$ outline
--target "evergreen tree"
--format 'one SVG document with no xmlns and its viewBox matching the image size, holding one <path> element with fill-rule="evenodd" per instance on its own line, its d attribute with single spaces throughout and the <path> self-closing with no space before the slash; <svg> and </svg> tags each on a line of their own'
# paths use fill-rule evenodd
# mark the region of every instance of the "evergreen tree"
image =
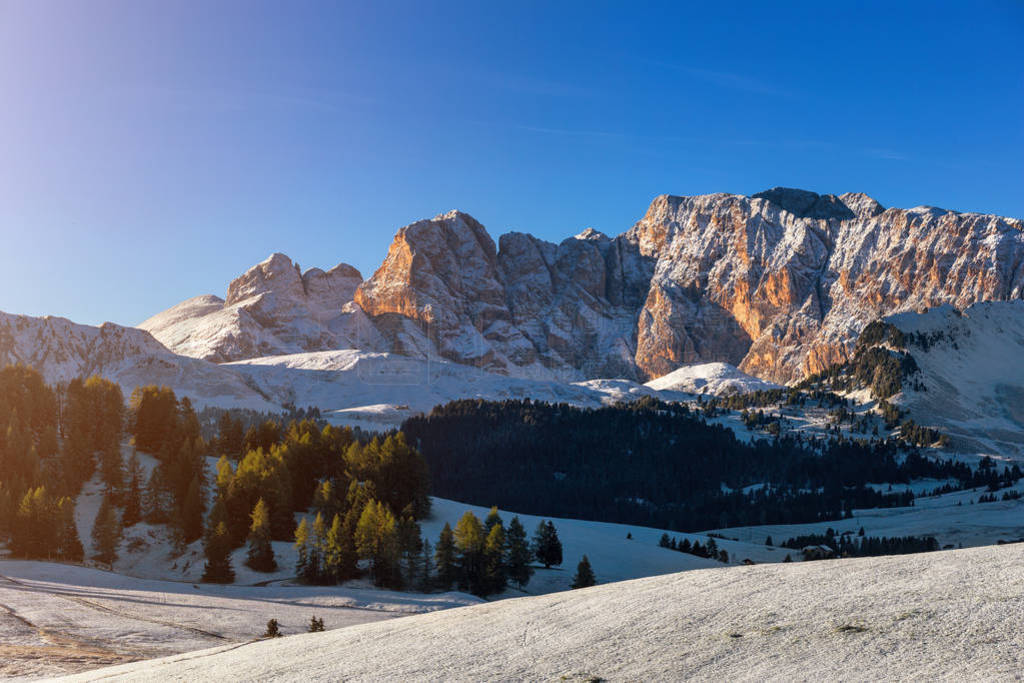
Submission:
<svg viewBox="0 0 1024 683">
<path fill-rule="evenodd" d="M 434 571 L 433 549 L 428 539 L 424 538 L 422 544 L 420 566 L 420 576 L 417 583 L 418 590 L 422 592 L 428 592 L 433 588 Z"/>
<path fill-rule="evenodd" d="M 282 636 L 280 629 L 278 620 L 274 619 L 270 619 L 267 623 L 265 631 L 263 635 L 264 638 L 276 638 Z"/>
<path fill-rule="evenodd" d="M 437 571 L 437 582 L 441 590 L 449 591 L 458 579 L 458 570 L 454 535 L 450 525 L 446 522 L 440 534 L 434 555 Z"/>
<path fill-rule="evenodd" d="M 314 578 L 311 574 L 310 567 L 310 529 L 307 519 L 303 518 L 299 524 L 295 532 L 294 546 L 297 554 L 296 573 L 300 578 L 308 582 L 312 582 Z"/>
<path fill-rule="evenodd" d="M 571 588 L 576 589 L 588 587 L 596 585 L 596 579 L 587 556 L 584 554 L 577 567 Z"/>
<path fill-rule="evenodd" d="M 370 501 L 365 507 L 356 528 L 355 539 L 356 548 L 360 557 L 371 561 L 371 574 L 377 586 L 397 586 L 400 581 L 400 576 L 396 576 L 396 568 L 398 556 L 398 541 L 395 517 L 385 504 L 377 501 Z"/>
<path fill-rule="evenodd" d="M 133 450 L 128 462 L 126 475 L 127 481 L 124 497 L 124 509 L 122 517 L 123 527 L 130 527 L 141 521 L 143 509 L 143 485 L 142 481 L 143 473 L 138 457 L 137 451 Z"/>
<path fill-rule="evenodd" d="M 206 534 L 205 549 L 206 562 L 202 578 L 202 582 L 226 584 L 234 582 L 235 576 L 231 559 L 231 546 L 226 522 L 220 521 Z"/>
<path fill-rule="evenodd" d="M 525 587 L 529 582 L 534 570 L 530 565 L 532 554 L 527 539 L 526 532 L 517 515 L 511 520 L 506 537 L 507 548 L 506 557 L 506 566 L 509 579 L 514 582 L 521 588 Z"/>
<path fill-rule="evenodd" d="M 459 581 L 460 590 L 467 590 L 476 595 L 482 595 L 486 594 L 484 563 L 484 554 L 485 538 L 483 534 L 483 527 L 477 517 L 470 511 L 466 511 L 454 530 L 454 537 L 456 549 L 458 553 Z"/>
<path fill-rule="evenodd" d="M 264 572 L 273 572 L 278 568 L 275 558 L 270 536 L 270 522 L 269 511 L 261 498 L 254 508 L 251 516 L 252 522 L 248 539 L 247 566 L 255 571 Z"/>
<path fill-rule="evenodd" d="M 398 520 L 396 530 L 398 547 L 401 559 L 401 576 L 403 585 L 415 586 L 423 572 L 421 567 L 423 540 L 421 536 L 419 525 L 413 519 L 411 506 L 408 506 L 402 518 Z"/>
<path fill-rule="evenodd" d="M 58 502 L 58 513 L 60 521 L 60 531 L 58 539 L 58 555 L 62 560 L 70 562 L 81 562 L 84 558 L 84 550 L 79 535 L 74 515 L 75 507 L 73 498 L 65 497 Z"/>
<path fill-rule="evenodd" d="M 500 522 L 492 526 L 490 533 L 486 537 L 484 547 L 484 568 L 485 574 L 484 587 L 487 594 L 499 593 L 507 587 L 507 570 L 505 561 L 506 543 L 506 538 L 502 524 Z"/>
<path fill-rule="evenodd" d="M 533 541 L 533 548 L 536 559 L 548 569 L 552 566 L 562 565 L 562 546 L 557 534 L 556 529 L 551 521 L 541 521 L 535 533 Z"/>
<path fill-rule="evenodd" d="M 308 632 L 312 633 L 317 632 L 323 632 L 325 629 L 323 620 L 314 616 L 311 619 L 310 624 L 308 628 Z"/>
<path fill-rule="evenodd" d="M 340 514 L 335 514 L 326 537 L 325 547 L 323 557 L 324 571 L 327 581 L 334 583 L 348 580 L 355 577 L 358 572 L 356 555 L 351 534 L 347 533 L 345 529 L 343 519 Z"/>
<path fill-rule="evenodd" d="M 94 559 L 110 568 L 117 559 L 117 551 L 121 538 L 121 530 L 117 512 L 109 496 L 104 496 L 100 509 L 94 523 L 92 535 L 94 554 Z"/>
<path fill-rule="evenodd" d="M 190 543 L 200 538 L 203 532 L 203 519 L 204 507 L 202 489 L 202 477 L 197 472 L 189 485 L 180 513 L 180 527 L 185 543 Z"/>
<path fill-rule="evenodd" d="M 165 467 L 162 463 L 154 468 L 147 483 L 144 500 L 145 519 L 152 524 L 164 524 L 170 520 L 171 509 L 173 504 L 165 476 Z"/>
<path fill-rule="evenodd" d="M 485 537 L 490 533 L 494 526 L 499 525 L 504 525 L 496 506 L 492 506 L 484 522 L 484 531 Z"/>
<path fill-rule="evenodd" d="M 311 581 L 315 583 L 321 583 L 325 581 L 324 570 L 324 552 L 326 545 L 328 529 L 322 514 L 318 513 L 314 519 L 311 536 L 308 544 L 307 563 L 307 573 Z"/>
</svg>

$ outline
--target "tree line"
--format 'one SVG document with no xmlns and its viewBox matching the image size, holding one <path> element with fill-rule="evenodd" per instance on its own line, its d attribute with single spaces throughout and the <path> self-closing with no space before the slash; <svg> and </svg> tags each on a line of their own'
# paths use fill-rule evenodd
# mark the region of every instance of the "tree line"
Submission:
<svg viewBox="0 0 1024 683">
<path fill-rule="evenodd" d="M 401 429 L 424 456 L 432 473 L 432 493 L 480 505 L 492 504 L 526 513 L 634 524 L 681 531 L 751 525 L 814 522 L 848 517 L 853 509 L 912 505 L 913 494 L 880 492 L 867 485 L 872 482 L 906 483 L 921 477 L 966 481 L 974 478 L 971 468 L 961 463 L 922 456 L 917 449 L 895 440 L 803 439 L 798 433 L 742 443 L 729 428 L 707 422 L 702 414 L 683 405 L 665 403 L 647 398 L 628 404 L 586 408 L 524 400 L 504 401 L 460 400 L 436 408 L 428 415 L 409 418 Z"/>
</svg>

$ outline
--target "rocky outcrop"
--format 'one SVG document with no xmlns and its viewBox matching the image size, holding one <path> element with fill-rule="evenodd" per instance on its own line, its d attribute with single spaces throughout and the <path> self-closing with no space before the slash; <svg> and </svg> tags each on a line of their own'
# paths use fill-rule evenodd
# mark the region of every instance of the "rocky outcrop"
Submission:
<svg viewBox="0 0 1024 683">
<path fill-rule="evenodd" d="M 224 300 L 210 294 L 190 299 L 143 322 L 140 326 L 177 353 L 216 362 L 335 348 L 350 348 L 353 342 L 366 342 L 365 317 L 362 312 L 346 309 L 362 279 L 359 272 L 345 263 L 325 272 L 317 267 L 304 273 L 285 255 L 276 253 L 231 282 Z"/>
<path fill-rule="evenodd" d="M 209 296 L 190 300 L 142 324 L 174 351 L 216 360 L 232 360 L 270 353 L 350 348 L 439 357 L 516 376 L 563 379 L 618 377 L 643 380 L 663 375 L 686 363 L 723 361 L 764 379 L 785 383 L 845 360 L 860 329 L 875 318 L 947 303 L 962 308 L 975 302 L 1024 298 L 1024 225 L 1020 220 L 930 208 L 886 209 L 865 194 L 824 195 L 778 187 L 752 196 L 717 194 L 689 197 L 659 196 L 631 229 L 613 239 L 591 228 L 556 245 L 523 233 L 503 234 L 497 247 L 482 225 L 466 213 L 452 212 L 399 229 L 383 264 L 366 283 L 349 266 L 301 274 L 286 256 L 275 255 L 231 284 L 226 302 Z"/>
</svg>

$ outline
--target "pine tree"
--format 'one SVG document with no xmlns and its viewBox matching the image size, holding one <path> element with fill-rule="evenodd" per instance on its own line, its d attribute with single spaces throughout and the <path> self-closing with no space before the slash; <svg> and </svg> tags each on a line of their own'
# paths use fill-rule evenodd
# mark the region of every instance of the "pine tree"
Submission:
<svg viewBox="0 0 1024 683">
<path fill-rule="evenodd" d="M 424 538 L 422 544 L 420 566 L 419 564 L 420 574 L 417 584 L 417 588 L 422 592 L 429 592 L 433 586 L 434 570 L 433 549 L 428 539 Z"/>
<path fill-rule="evenodd" d="M 307 519 L 303 517 L 295 532 L 294 547 L 297 553 L 296 574 L 302 579 L 308 582 L 312 582 L 313 578 L 310 574 L 310 529 Z"/>
<path fill-rule="evenodd" d="M 538 526 L 533 539 L 534 554 L 537 560 L 548 569 L 552 566 L 562 565 L 562 546 L 553 523 L 549 521 L 542 521 Z"/>
<path fill-rule="evenodd" d="M 274 619 L 270 619 L 267 623 L 265 631 L 263 635 L 264 638 L 276 638 L 282 636 L 280 629 L 278 620 Z"/>
<path fill-rule="evenodd" d="M 522 588 L 528 584 L 534 571 L 530 564 L 532 556 L 527 539 L 526 532 L 518 516 L 511 520 L 506 536 L 507 551 L 506 556 L 506 563 L 508 578 Z"/>
<path fill-rule="evenodd" d="M 397 542 L 401 558 L 401 584 L 408 586 L 415 586 L 422 574 L 421 564 L 423 543 L 419 526 L 413 519 L 411 506 L 407 506 L 402 518 L 397 522 L 396 532 L 397 536 Z"/>
<path fill-rule="evenodd" d="M 307 571 L 310 581 L 321 584 L 325 579 L 324 574 L 324 553 L 328 530 L 322 514 L 318 513 L 314 519 L 311 536 L 308 545 L 309 550 L 307 556 Z"/>
<path fill-rule="evenodd" d="M 143 473 L 138 457 L 137 451 L 133 449 L 127 465 L 127 484 L 124 496 L 124 509 L 122 517 L 123 527 L 131 527 L 142 520 L 142 509 L 143 485 L 142 481 Z"/>
<path fill-rule="evenodd" d="M 484 546 L 484 564 L 485 578 L 484 585 L 486 594 L 499 593 L 507 587 L 507 570 L 505 562 L 506 539 L 503 526 L 500 522 L 492 526 L 490 533 L 487 535 Z"/>
<path fill-rule="evenodd" d="M 219 521 L 207 534 L 205 545 L 206 564 L 204 570 L 202 581 L 209 583 L 232 583 L 235 578 L 231 560 L 231 549 L 229 533 L 225 522 Z"/>
<path fill-rule="evenodd" d="M 318 632 L 322 632 L 325 630 L 324 623 L 322 619 L 315 616 L 311 618 L 310 624 L 308 628 L 308 632 L 313 633 Z"/>
<path fill-rule="evenodd" d="M 574 589 L 584 588 L 596 585 L 596 579 L 587 556 L 584 554 L 577 567 L 571 588 Z"/>
<path fill-rule="evenodd" d="M 442 591 L 449 591 L 458 579 L 458 572 L 454 534 L 447 521 L 440 534 L 435 553 L 435 562 L 437 570 L 437 582 Z"/>
<path fill-rule="evenodd" d="M 379 586 L 397 586 L 401 577 L 395 575 L 398 556 L 398 543 L 396 523 L 394 516 L 386 504 L 372 500 L 365 506 L 356 528 L 355 539 L 356 548 L 360 557 L 371 561 L 371 571 L 375 584 Z"/>
<path fill-rule="evenodd" d="M 326 537 L 323 560 L 325 578 L 328 582 L 335 583 L 354 578 L 357 572 L 356 559 L 351 536 L 345 530 L 343 520 L 340 514 L 335 514 Z"/>
<path fill-rule="evenodd" d="M 165 465 L 162 463 L 154 468 L 147 483 L 144 500 L 144 507 L 145 519 L 152 524 L 162 524 L 169 521 L 172 503 L 165 474 Z"/>
<path fill-rule="evenodd" d="M 490 533 L 494 526 L 499 525 L 504 525 L 496 506 L 492 506 L 484 522 L 484 533 L 485 537 Z"/>
<path fill-rule="evenodd" d="M 478 518 L 470 511 L 466 511 L 454 530 L 455 545 L 458 552 L 459 584 L 461 590 L 467 590 L 477 595 L 485 595 L 484 547 L 486 539 L 483 534 L 483 528 Z"/>
<path fill-rule="evenodd" d="M 252 522 L 248 539 L 248 549 L 246 565 L 253 570 L 261 572 L 272 572 L 276 570 L 277 566 L 271 541 L 270 532 L 270 518 L 268 508 L 261 497 L 251 513 Z"/>
<path fill-rule="evenodd" d="M 180 513 L 181 531 L 186 543 L 190 543 L 200 538 L 203 532 L 203 520 L 204 506 L 202 492 L 202 479 L 198 473 L 191 479 Z"/>
<path fill-rule="evenodd" d="M 106 565 L 110 568 L 117 559 L 117 551 L 121 538 L 121 530 L 117 512 L 113 505 L 109 496 L 104 496 L 99 512 L 94 523 L 92 535 L 94 554 L 94 559 Z"/>
<path fill-rule="evenodd" d="M 74 515 L 75 507 L 73 498 L 64 497 L 58 503 L 58 513 L 60 520 L 60 530 L 58 540 L 58 555 L 62 560 L 70 562 L 81 562 L 84 558 L 84 550 L 79 535 Z"/>
</svg>

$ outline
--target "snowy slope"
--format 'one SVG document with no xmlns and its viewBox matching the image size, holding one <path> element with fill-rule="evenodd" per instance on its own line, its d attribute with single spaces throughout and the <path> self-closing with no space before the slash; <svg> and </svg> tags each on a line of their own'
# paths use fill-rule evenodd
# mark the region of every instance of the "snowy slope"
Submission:
<svg viewBox="0 0 1024 683">
<path fill-rule="evenodd" d="M 222 648 L 91 672 L 73 680 L 356 680 L 360 681 L 453 680 L 834 680 L 1015 678 L 1024 667 L 1024 544 L 896 557 L 710 569 L 594 587 L 590 589 L 500 602 L 230 648 Z"/>
<path fill-rule="evenodd" d="M 907 313 L 886 319 L 905 333 L 920 333 L 935 339 L 926 349 L 912 343 L 907 348 L 921 369 L 925 391 L 906 390 L 902 402 L 918 423 L 938 426 L 953 438 L 957 449 L 982 454 L 1001 455 L 1024 461 L 1024 301 L 978 303 L 961 312 L 949 306 L 936 307 L 922 314 Z"/>
<path fill-rule="evenodd" d="M 443 360 L 350 350 L 341 350 L 266 357 L 225 364 L 220 366 L 239 372 L 247 382 L 275 402 L 318 406 L 328 419 L 335 423 L 380 430 L 396 428 L 408 417 L 456 399 L 475 398 L 498 400 L 527 398 L 591 407 L 622 400 L 633 400 L 648 395 L 659 396 L 657 391 L 628 380 L 595 380 L 573 383 L 525 379 L 496 374 Z M 676 401 L 684 396 L 678 391 L 668 391 L 660 397 Z"/>
<path fill-rule="evenodd" d="M 189 396 L 199 405 L 237 406 L 261 410 L 278 409 L 246 384 L 243 377 L 230 370 L 208 362 L 175 354 L 169 351 L 146 331 L 107 323 L 99 327 L 77 324 L 60 317 L 30 317 L 0 312 L 0 367 L 9 364 L 24 364 L 36 368 L 47 382 L 54 383 L 99 374 L 120 384 L 126 396 L 138 385 L 159 384 L 172 386 L 179 394 Z"/>
<path fill-rule="evenodd" d="M 714 395 L 741 393 L 778 388 L 780 385 L 748 375 L 729 363 L 712 362 L 699 364 L 685 365 L 670 373 L 648 382 L 644 385 L 656 391 L 675 391 L 691 393 L 706 393 Z"/>
<path fill-rule="evenodd" d="M 226 644 L 246 643 L 260 636 L 268 619 L 277 618 L 284 633 L 304 632 L 312 615 L 320 616 L 329 629 L 477 603 L 480 599 L 459 592 L 427 595 L 338 587 L 273 586 L 261 587 L 222 586 L 138 579 L 82 567 L 26 561 L 0 561 L 0 676 L 50 676 L 121 661 L 162 656 Z"/>
<path fill-rule="evenodd" d="M 846 532 L 856 533 L 863 527 L 866 535 L 875 537 L 916 536 L 934 536 L 941 546 L 949 545 L 966 547 L 995 544 L 1002 540 L 1006 541 L 1024 538 L 1024 499 L 1001 501 L 1002 493 L 1010 491 L 1024 492 L 1024 480 L 996 494 L 1000 501 L 989 503 L 977 503 L 978 497 L 989 492 L 984 488 L 950 493 L 942 495 L 916 498 L 913 506 L 905 507 L 854 510 L 853 518 L 815 523 L 725 528 L 711 531 L 752 544 L 763 542 L 768 535 L 779 545 L 789 538 L 813 533 L 824 534 L 829 527 L 839 534 Z M 911 489 L 928 491 L 940 487 L 944 482 L 932 480 L 914 485 L 892 485 L 893 492 Z M 878 488 L 888 490 L 887 484 Z"/>
</svg>

